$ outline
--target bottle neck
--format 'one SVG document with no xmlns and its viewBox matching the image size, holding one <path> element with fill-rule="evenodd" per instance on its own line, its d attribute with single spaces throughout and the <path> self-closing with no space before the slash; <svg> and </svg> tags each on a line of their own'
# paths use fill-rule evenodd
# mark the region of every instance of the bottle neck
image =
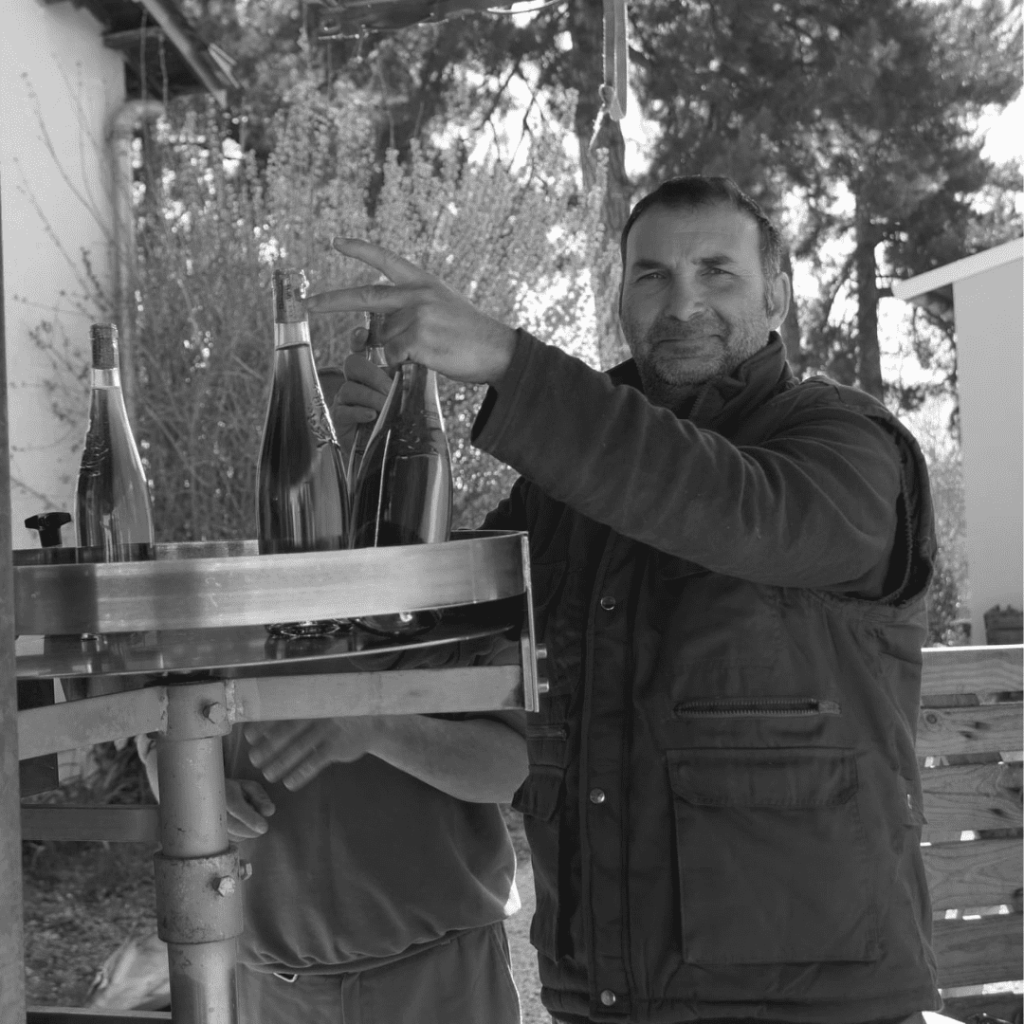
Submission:
<svg viewBox="0 0 1024 1024">
<path fill-rule="evenodd" d="M 384 346 L 376 345 L 368 345 L 365 351 L 366 358 L 373 364 L 385 370 L 391 374 L 391 372 L 388 367 Z"/>
<path fill-rule="evenodd" d="M 404 363 L 398 368 L 401 392 L 401 406 L 403 415 L 424 416 L 429 425 L 435 428 L 441 426 L 439 397 L 436 372 L 422 365 L 411 363 Z"/>
<path fill-rule="evenodd" d="M 120 388 L 121 384 L 119 368 L 102 368 L 92 367 L 91 384 L 93 389 L 102 388 Z"/>
<path fill-rule="evenodd" d="M 302 345 L 310 346 L 310 336 L 308 320 L 289 322 L 276 322 L 274 326 L 274 333 L 275 349 L 285 348 Z"/>
</svg>

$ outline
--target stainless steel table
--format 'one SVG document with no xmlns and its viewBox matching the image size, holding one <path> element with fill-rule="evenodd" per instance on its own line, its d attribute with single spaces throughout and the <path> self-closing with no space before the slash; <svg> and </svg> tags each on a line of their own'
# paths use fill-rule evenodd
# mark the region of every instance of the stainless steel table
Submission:
<svg viewBox="0 0 1024 1024">
<path fill-rule="evenodd" d="M 160 808 L 133 809 L 132 819 L 107 810 L 101 820 L 69 807 L 23 809 L 23 835 L 117 840 L 159 835 L 155 867 L 158 931 L 168 944 L 173 1024 L 235 1024 L 235 942 L 242 929 L 241 891 L 248 869 L 227 837 L 222 739 L 237 722 L 297 718 L 535 708 L 539 698 L 526 536 L 519 533 L 461 533 L 446 544 L 259 556 L 255 542 L 157 545 L 155 560 L 135 563 L 46 564 L 52 558 L 74 559 L 74 553 L 15 552 L 16 656 L 19 681 L 62 679 L 75 699 L 18 713 L 20 759 L 147 733 L 157 733 Z M 351 620 L 421 612 L 435 612 L 436 625 L 414 637 L 388 637 L 365 629 Z M 347 623 L 330 635 L 291 638 L 270 633 L 265 624 L 334 619 Z M 503 637 L 515 664 L 460 668 L 460 653 L 494 646 Z"/>
</svg>

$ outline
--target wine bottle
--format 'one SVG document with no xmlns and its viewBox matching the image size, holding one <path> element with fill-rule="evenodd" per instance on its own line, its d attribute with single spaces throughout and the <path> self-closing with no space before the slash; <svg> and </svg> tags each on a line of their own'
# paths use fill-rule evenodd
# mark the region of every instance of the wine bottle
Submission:
<svg viewBox="0 0 1024 1024">
<path fill-rule="evenodd" d="M 146 560 L 152 558 L 154 535 L 149 489 L 138 449 L 129 423 L 120 381 L 117 328 L 111 324 L 94 324 L 91 329 L 92 365 L 92 387 L 89 423 L 78 475 L 76 498 L 76 520 L 80 561 L 123 561 Z"/>
<path fill-rule="evenodd" d="M 342 455 L 315 369 L 304 302 L 307 279 L 301 270 L 278 270 L 273 273 L 273 296 L 275 317 L 273 377 L 258 466 L 257 499 L 258 540 L 260 553 L 304 552 L 345 548 L 348 540 L 348 489 Z M 269 628 L 299 635 L 314 634 L 328 628 L 324 623 L 283 624 Z"/>
<path fill-rule="evenodd" d="M 369 440 L 360 467 L 353 504 L 352 547 L 384 546 L 445 542 L 450 536 L 452 512 L 452 481 L 450 455 L 438 396 L 436 372 L 419 365 L 406 362 L 397 369 L 391 389 Z M 385 633 L 418 633 L 435 624 L 440 616 L 432 612 L 403 613 L 360 619 L 362 626 Z"/>
<path fill-rule="evenodd" d="M 273 276 L 275 320 L 274 336 L 275 344 L 273 378 L 258 467 L 257 510 L 259 549 L 261 553 L 296 552 L 339 549 L 347 546 L 348 488 L 340 450 L 315 369 L 304 305 L 306 281 L 302 271 L 276 270 Z"/>
<path fill-rule="evenodd" d="M 369 313 L 367 320 L 368 334 L 364 354 L 370 362 L 390 373 L 387 363 L 381 335 L 385 314 Z M 348 480 L 354 483 L 358 477 L 358 472 L 370 437 L 375 426 L 375 422 L 357 424 L 349 458 L 348 473 Z"/>
</svg>

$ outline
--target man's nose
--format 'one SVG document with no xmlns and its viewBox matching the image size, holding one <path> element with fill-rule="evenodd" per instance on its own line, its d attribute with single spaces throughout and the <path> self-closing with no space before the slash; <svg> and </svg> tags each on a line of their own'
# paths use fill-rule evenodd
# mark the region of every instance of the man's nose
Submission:
<svg viewBox="0 0 1024 1024">
<path fill-rule="evenodd" d="M 666 297 L 666 303 L 665 314 L 684 322 L 704 311 L 705 307 L 703 296 L 699 288 L 692 282 L 677 277 L 673 279 L 671 286 Z"/>
</svg>

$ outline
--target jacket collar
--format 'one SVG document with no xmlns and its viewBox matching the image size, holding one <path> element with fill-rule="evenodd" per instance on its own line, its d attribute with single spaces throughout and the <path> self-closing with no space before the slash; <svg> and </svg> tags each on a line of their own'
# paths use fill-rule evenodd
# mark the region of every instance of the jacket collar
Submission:
<svg viewBox="0 0 1024 1024">
<path fill-rule="evenodd" d="M 789 386 L 794 376 L 786 360 L 785 349 L 779 334 L 772 330 L 765 345 L 737 367 L 731 375 L 712 378 L 677 408 L 673 410 L 680 419 L 689 419 L 696 425 L 727 434 L 751 412 L 773 395 Z M 631 359 L 607 371 L 615 384 L 625 384 L 643 392 L 643 387 L 634 360 Z"/>
</svg>

